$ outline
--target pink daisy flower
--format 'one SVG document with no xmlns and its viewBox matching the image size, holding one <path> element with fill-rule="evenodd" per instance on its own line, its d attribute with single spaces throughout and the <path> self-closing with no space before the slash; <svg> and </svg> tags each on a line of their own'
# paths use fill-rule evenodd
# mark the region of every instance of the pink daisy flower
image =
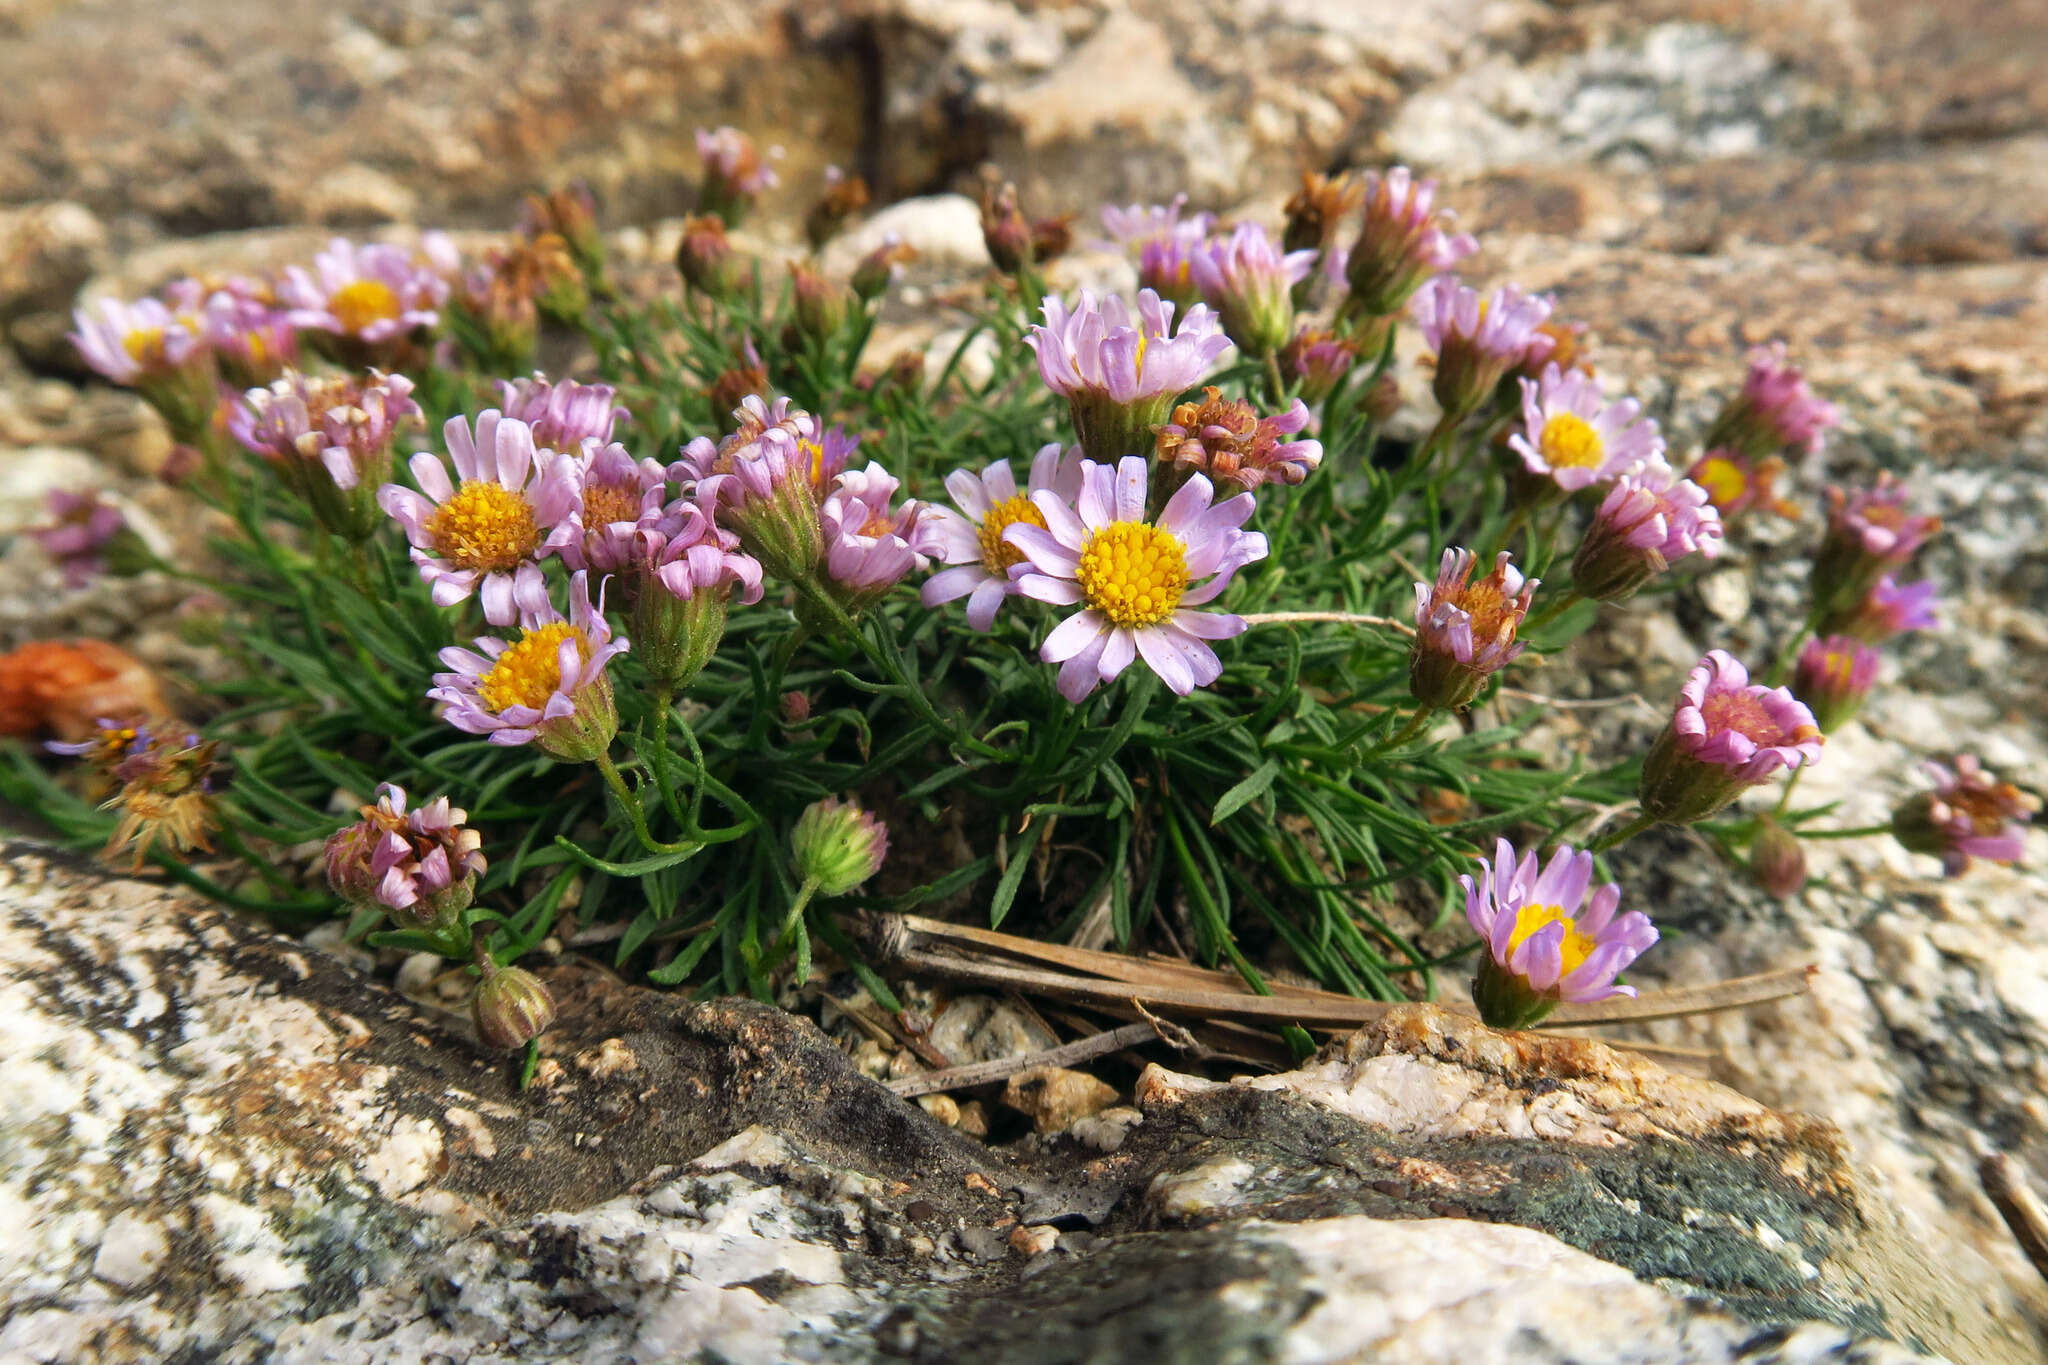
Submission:
<svg viewBox="0 0 2048 1365">
<path fill-rule="evenodd" d="M 1723 527 L 1705 489 L 1678 476 L 1658 457 L 1619 477 L 1596 512 L 1573 561 L 1573 589 L 1583 596 L 1600 601 L 1622 601 L 1681 557 L 1696 553 L 1711 560 L 1721 552 Z"/>
<path fill-rule="evenodd" d="M 556 552 L 572 570 L 593 570 L 602 574 L 619 573 L 635 562 L 642 532 L 655 530 L 664 521 L 668 486 L 666 469 L 654 459 L 635 459 L 623 445 L 615 442 L 600 446 L 593 437 L 586 442 L 581 455 L 559 457 L 559 467 L 574 489 L 574 504 L 546 539 L 543 552 Z"/>
<path fill-rule="evenodd" d="M 453 417 L 444 425 L 444 437 L 460 483 L 452 482 L 439 457 L 427 451 L 413 455 L 409 467 L 420 492 L 392 483 L 379 489 L 377 504 L 403 527 L 412 546 L 411 556 L 437 605 L 449 607 L 480 591 L 486 619 L 493 625 L 512 625 L 520 614 L 513 595 L 513 574 L 545 551 L 550 533 L 578 506 L 575 477 L 562 457 L 551 451 L 537 451 L 528 425 L 487 409 L 476 418 L 474 436 L 465 418 Z"/>
<path fill-rule="evenodd" d="M 1163 422 L 1173 398 L 1200 381 L 1232 346 L 1213 312 L 1201 304 L 1188 309 L 1177 331 L 1172 326 L 1174 306 L 1149 289 L 1139 292 L 1135 313 L 1118 296 L 1098 297 L 1082 290 L 1078 307 L 1071 313 L 1056 295 L 1043 301 L 1044 324 L 1034 325 L 1025 339 L 1036 353 L 1041 377 L 1053 392 L 1067 398 L 1080 445 L 1091 459 L 1104 463 L 1150 448 L 1153 428 Z"/>
<path fill-rule="evenodd" d="M 1789 449 L 1808 455 L 1818 454 L 1824 444 L 1826 431 L 1840 424 L 1839 409 L 1813 395 L 1800 369 L 1788 363 L 1786 346 L 1782 341 L 1750 350 L 1744 387 L 1719 415 L 1703 443 L 1709 449 L 1726 448 L 1757 459 Z"/>
<path fill-rule="evenodd" d="M 402 248 L 387 244 L 358 244 L 336 237 L 315 259 L 312 272 L 298 266 L 288 267 L 277 291 L 293 327 L 335 334 L 372 345 L 403 338 L 418 329 L 434 328 L 449 294 L 449 283 L 428 259 L 418 258 Z"/>
<path fill-rule="evenodd" d="M 436 674 L 429 697 L 446 705 L 445 719 L 458 729 L 506 746 L 533 743 L 559 759 L 588 762 L 606 751 L 617 730 L 617 717 L 606 664 L 629 647 L 626 638 L 614 638 L 600 604 L 592 607 L 586 572 L 573 573 L 570 582 L 571 615 L 565 619 L 552 603 L 538 565 L 522 566 L 512 590 L 522 634 L 516 641 L 495 637 L 478 638 L 475 650 L 452 647 L 440 651 L 440 661 L 452 671 Z"/>
<path fill-rule="evenodd" d="M 929 608 L 967 596 L 966 619 L 975 630 L 988 631 L 1005 599 L 1019 590 L 1009 571 L 1026 560 L 1022 550 L 1006 541 L 1005 532 L 1012 523 L 1044 528 L 1045 520 L 1030 498 L 1044 490 L 1069 503 L 1079 494 L 1080 480 L 1078 446 L 1069 455 L 1056 441 L 1040 448 L 1033 460 L 1025 488 L 1020 492 L 1008 461 L 991 464 L 979 474 L 956 468 L 944 481 L 957 511 L 934 506 L 926 517 L 934 556 L 949 566 L 925 581 L 919 600 Z"/>
<path fill-rule="evenodd" d="M 1768 781 L 1779 771 L 1811 765 L 1819 760 L 1825 739 L 1810 710 L 1787 689 L 1751 684 L 1745 666 L 1723 650 L 1710 651 L 1690 674 L 1676 704 L 1673 717 L 1645 760 L 1638 797 L 1645 813 L 1667 823 L 1690 823 L 1718 812 L 1746 788 Z"/>
<path fill-rule="evenodd" d="M 1523 430 L 1508 438 L 1529 473 L 1552 483 L 1560 492 L 1571 493 L 1606 482 L 1663 455 L 1664 443 L 1655 421 L 1641 417 L 1641 406 L 1632 399 L 1606 400 L 1595 377 L 1577 369 L 1562 371 L 1554 363 L 1545 367 L 1539 380 L 1519 379 L 1523 398 Z"/>
<path fill-rule="evenodd" d="M 550 382 L 537 370 L 530 378 L 499 382 L 502 415 L 529 424 L 537 447 L 566 452 L 578 451 L 586 440 L 611 443 L 617 424 L 631 422 L 631 413 L 615 403 L 618 391 L 608 384 L 586 384 L 568 380 Z"/>
<path fill-rule="evenodd" d="M 1499 838 L 1493 860 L 1480 876 L 1462 875 L 1469 923 L 1488 949 L 1474 984 L 1474 1001 L 1489 1026 L 1524 1028 L 1546 1016 L 1561 1002 L 1583 1003 L 1636 994 L 1634 988 L 1616 983 L 1616 976 L 1659 939 L 1658 931 L 1641 911 L 1616 917 L 1620 888 L 1611 882 L 1590 893 L 1594 856 L 1563 845 L 1543 867 L 1533 849 L 1518 861 L 1513 846 Z"/>
<path fill-rule="evenodd" d="M 1412 299 L 1410 310 L 1437 359 L 1433 391 L 1444 412 L 1461 420 L 1489 399 L 1506 374 L 1544 360 L 1556 343 L 1539 329 L 1553 311 L 1549 298 L 1528 295 L 1513 285 L 1504 285 L 1484 296 L 1448 275 L 1440 275 Z"/>
<path fill-rule="evenodd" d="M 1313 271 L 1318 253 L 1314 248 L 1284 253 L 1261 224 L 1249 222 L 1238 225 L 1230 236 L 1195 252 L 1190 259 L 1191 278 L 1206 302 L 1220 314 L 1225 332 L 1249 353 L 1262 356 L 1279 350 L 1290 338 L 1294 325 L 1293 286 Z"/>
<path fill-rule="evenodd" d="M 1192 475 L 1168 501 L 1156 522 L 1145 521 L 1149 461 L 1130 455 L 1114 466 L 1082 461 L 1079 499 L 1072 508 L 1052 490 L 1040 490 L 1030 497 L 1045 526 L 1013 521 L 1004 531 L 1005 541 L 1023 552 L 1026 560 L 1010 569 L 1020 593 L 1051 604 L 1082 608 L 1055 628 L 1040 649 L 1044 661 L 1060 664 L 1059 689 L 1069 701 L 1079 702 L 1139 657 L 1178 695 L 1215 681 L 1223 667 L 1209 642 L 1242 634 L 1247 624 L 1237 616 L 1194 610 L 1221 594 L 1240 568 L 1267 555 L 1266 536 L 1239 530 L 1254 510 L 1254 497 L 1244 493 L 1212 507 L 1212 484 L 1202 475 Z"/>
<path fill-rule="evenodd" d="M 880 465 L 871 464 L 864 470 L 846 470 L 838 476 L 819 510 L 828 584 L 849 610 L 858 610 L 874 602 L 926 560 L 920 549 L 927 537 L 918 530 L 923 507 L 912 499 L 892 508 L 900 484 Z"/>
</svg>

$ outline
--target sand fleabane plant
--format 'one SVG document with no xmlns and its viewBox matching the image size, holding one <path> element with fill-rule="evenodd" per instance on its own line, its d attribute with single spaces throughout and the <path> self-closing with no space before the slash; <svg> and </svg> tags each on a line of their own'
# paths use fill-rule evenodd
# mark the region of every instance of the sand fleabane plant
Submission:
<svg viewBox="0 0 2048 1365">
<path fill-rule="evenodd" d="M 920 590 L 920 602 L 931 608 L 967 596 L 966 619 L 973 630 L 988 631 L 1005 600 L 1019 590 L 1009 571 L 1026 560 L 1024 552 L 1004 537 L 1009 526 L 1019 523 L 1045 529 L 1045 518 L 1030 499 L 1043 490 L 1069 503 L 1079 494 L 1080 463 L 1056 442 L 1042 446 L 1033 459 L 1025 487 L 1020 491 L 1009 461 L 994 462 L 978 474 L 959 468 L 946 475 L 945 486 L 957 510 L 932 507 L 926 517 L 935 557 L 948 566 L 925 581 Z"/>
<path fill-rule="evenodd" d="M 1592 891 L 1593 854 L 1562 846 L 1542 866 L 1534 849 L 1519 858 L 1508 840 L 1498 839 L 1493 860 L 1478 877 L 1462 874 L 1468 920 L 1485 947 L 1473 985 L 1473 1000 L 1485 1022 L 1496 1028 L 1526 1028 L 1540 1021 L 1562 1003 L 1584 1003 L 1637 994 L 1633 987 L 1617 983 L 1616 976 L 1659 939 L 1659 933 L 1644 913 L 1633 911 L 1617 916 L 1621 888 L 1610 882 Z"/>
<path fill-rule="evenodd" d="M 1503 285 L 1484 296 L 1450 276 L 1439 276 L 1412 299 L 1410 310 L 1436 359 L 1433 393 L 1443 411 L 1445 423 L 1456 426 L 1486 403 L 1509 372 L 1544 361 L 1556 342 L 1539 329 L 1553 310 L 1548 298 L 1528 295 L 1513 285 Z"/>
<path fill-rule="evenodd" d="M 1006 542 L 1022 551 L 1026 559 L 1011 570 L 1021 594 L 1056 605 L 1081 607 L 1050 633 L 1039 651 L 1045 662 L 1059 664 L 1058 689 L 1071 702 L 1083 701 L 1100 683 L 1112 681 L 1138 657 L 1177 695 L 1214 682 L 1223 668 L 1210 642 L 1234 637 L 1247 629 L 1242 617 L 1199 609 L 1221 594 L 1241 568 L 1266 556 L 1266 536 L 1240 530 L 1255 506 L 1248 493 L 1215 504 L 1209 479 L 1193 475 L 1167 503 L 1156 521 L 1146 521 L 1148 461 L 1133 455 L 1112 466 L 1086 461 L 1081 464 L 1081 491 L 1071 507 L 1054 492 L 1040 490 L 1030 498 L 1045 525 L 1013 521 L 1004 532 Z"/>
<path fill-rule="evenodd" d="M 1798 769 L 1819 761 L 1825 737 L 1812 712 L 1787 689 L 1751 683 L 1745 665 L 1723 650 L 1713 650 L 1693 669 L 1680 693 L 1671 719 L 1645 759 L 1639 790 L 1642 820 L 1689 824 L 1719 812 L 1746 789 L 1771 780 L 1781 771 Z"/>
<path fill-rule="evenodd" d="M 1410 661 L 1410 689 L 1423 709 L 1461 709 L 1470 705 L 1493 674 L 1520 655 L 1524 646 L 1515 638 L 1540 582 L 1526 579 L 1511 565 L 1509 552 L 1499 552 L 1493 571 L 1477 582 L 1470 581 L 1477 557 L 1467 549 L 1445 549 L 1435 584 L 1415 583 L 1415 632 Z"/>
<path fill-rule="evenodd" d="M 737 428 L 717 443 L 705 437 L 694 438 L 667 472 L 722 525 L 736 533 L 742 546 L 774 577 L 792 581 L 809 579 L 820 561 L 822 545 L 819 517 L 820 494 L 811 479 L 812 447 L 822 455 L 825 436 L 817 419 L 780 397 L 770 404 L 757 395 L 749 395 L 732 414 Z"/>
<path fill-rule="evenodd" d="M 474 432 L 463 417 L 450 418 L 443 433 L 458 481 L 452 481 L 439 457 L 427 451 L 414 456 L 408 466 L 419 491 L 386 483 L 377 495 L 380 507 L 402 526 L 412 547 L 411 557 L 437 606 L 449 606 L 480 594 L 486 621 L 497 626 L 514 624 L 522 611 L 514 596 L 515 575 L 542 553 L 552 532 L 577 506 L 573 477 L 556 452 L 537 450 L 528 425 L 488 409 L 477 416 Z"/>
<path fill-rule="evenodd" d="M 445 705 L 448 724 L 499 745 L 535 745 L 555 758 L 573 762 L 596 762 L 605 755 L 619 728 L 607 663 L 627 650 L 629 641 L 613 634 L 600 605 L 593 607 L 586 573 L 577 572 L 570 578 L 570 614 L 565 618 L 553 604 L 539 567 L 530 565 L 521 569 L 512 592 L 522 632 L 515 641 L 494 636 L 478 638 L 475 649 L 452 647 L 441 651 L 440 660 L 450 671 L 436 674 L 429 697 Z"/>
<path fill-rule="evenodd" d="M 1631 399 L 1607 400 L 1596 378 L 1584 371 L 1547 364 L 1538 380 L 1521 379 L 1523 428 L 1509 437 L 1509 445 L 1520 457 L 1524 477 L 1514 482 L 1520 505 L 1534 507 L 1558 501 L 1569 494 L 1607 482 L 1663 455 L 1665 445 L 1655 421 L 1642 417 L 1640 405 Z"/>
<path fill-rule="evenodd" d="M 389 244 L 359 244 L 337 237 L 315 257 L 312 270 L 290 266 L 278 284 L 278 295 L 290 323 L 303 331 L 329 337 L 349 364 L 401 358 L 403 344 L 436 327 L 451 290 L 446 276 L 459 263 L 445 237 L 431 233 L 422 243 L 423 256 Z"/>
<path fill-rule="evenodd" d="M 1232 346 L 1214 313 L 1202 304 L 1187 308 L 1177 329 L 1173 325 L 1175 305 L 1148 289 L 1139 292 L 1134 309 L 1117 296 L 1102 298 L 1085 289 L 1071 312 L 1057 295 L 1043 301 L 1043 324 L 1033 326 L 1024 341 L 1036 353 L 1041 377 L 1049 389 L 1066 400 L 1078 441 L 1088 459 L 1105 465 L 1152 448 L 1154 429 L 1165 421 L 1173 399 L 1202 380 Z"/>
</svg>

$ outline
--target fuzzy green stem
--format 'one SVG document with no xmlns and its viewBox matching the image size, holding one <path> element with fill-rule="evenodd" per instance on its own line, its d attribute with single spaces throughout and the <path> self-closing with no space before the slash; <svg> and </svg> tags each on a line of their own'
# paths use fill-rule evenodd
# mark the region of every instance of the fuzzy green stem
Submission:
<svg viewBox="0 0 2048 1365">
<path fill-rule="evenodd" d="M 1894 827 L 1888 822 L 1883 824 L 1835 830 L 1812 830 L 1801 827 L 1797 832 L 1800 839 L 1826 839 L 1831 840 L 1881 836 L 1894 834 Z"/>
<path fill-rule="evenodd" d="M 1782 685 L 1790 674 L 1796 660 L 1798 651 L 1815 629 L 1821 613 L 1816 609 L 1810 613 L 1795 633 L 1779 653 L 1765 679 L 1766 686 L 1774 687 Z"/>
<path fill-rule="evenodd" d="M 666 843 L 654 839 L 649 832 L 644 811 L 641 804 L 608 754 L 601 754 L 594 760 L 600 772 L 627 812 L 639 840 L 650 853 L 665 854 L 682 852 L 695 846 L 693 841 L 686 840 L 675 843 Z"/>
<path fill-rule="evenodd" d="M 1805 770 L 1805 764 L 1792 770 L 1781 793 L 1780 798 L 1773 812 L 1773 816 L 1782 816 L 1788 808 L 1795 790 Z"/>
<path fill-rule="evenodd" d="M 1401 729 L 1371 750 L 1369 756 L 1375 756 L 1397 748 L 1411 740 L 1423 730 L 1435 714 L 1437 708 L 1424 705 L 1418 707 Z"/>
<path fill-rule="evenodd" d="M 1592 853 L 1602 853 L 1647 830 L 1659 822 L 1656 817 L 1640 811 L 1635 817 L 1596 839 L 1583 850 Z"/>
<path fill-rule="evenodd" d="M 1275 407 L 1285 406 L 1289 401 L 1288 386 L 1281 369 L 1277 352 L 1269 350 L 1263 356 L 1265 372 Z"/>
</svg>

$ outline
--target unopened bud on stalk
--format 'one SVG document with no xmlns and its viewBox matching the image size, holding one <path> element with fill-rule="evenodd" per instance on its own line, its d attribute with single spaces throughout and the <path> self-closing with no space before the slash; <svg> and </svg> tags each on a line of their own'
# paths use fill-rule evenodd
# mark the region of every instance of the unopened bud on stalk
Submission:
<svg viewBox="0 0 2048 1365">
<path fill-rule="evenodd" d="M 737 291 L 741 268 L 726 233 L 725 222 L 716 216 L 702 215 L 686 219 L 677 249 L 675 264 L 686 285 L 717 301 L 731 297 Z"/>
<path fill-rule="evenodd" d="M 1775 898 L 1788 899 L 1798 894 L 1805 884 L 1807 869 L 1803 847 L 1793 832 L 1769 817 L 1764 817 L 1750 851 L 1750 872 L 1760 887 Z"/>
<path fill-rule="evenodd" d="M 828 897 L 848 894 L 876 875 L 883 863 L 889 846 L 886 827 L 855 803 L 828 797 L 809 806 L 799 818 L 791 834 L 791 850 L 800 877 L 817 885 L 817 894 Z"/>
<path fill-rule="evenodd" d="M 519 968 L 498 968 L 486 954 L 478 963 L 484 975 L 471 996 L 471 1013 L 480 1038 L 488 1046 L 506 1051 L 521 1047 L 547 1030 L 555 1019 L 556 1005 L 545 984 L 536 975 Z"/>
</svg>

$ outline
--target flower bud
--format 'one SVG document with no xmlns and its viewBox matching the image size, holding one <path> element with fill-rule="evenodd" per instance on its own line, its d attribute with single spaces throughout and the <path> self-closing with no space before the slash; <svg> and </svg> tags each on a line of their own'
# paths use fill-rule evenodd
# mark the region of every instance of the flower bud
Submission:
<svg viewBox="0 0 2048 1365">
<path fill-rule="evenodd" d="M 1803 888 L 1807 875 L 1806 861 L 1801 843 L 1793 832 L 1769 817 L 1764 817 L 1750 850 L 1750 871 L 1759 886 L 1769 894 L 1780 899 L 1791 899 Z"/>
<path fill-rule="evenodd" d="M 794 317 L 799 334 L 821 344 L 837 336 L 846 327 L 851 301 L 847 288 L 829 279 L 803 262 L 797 262 L 790 265 L 793 289 Z"/>
<path fill-rule="evenodd" d="M 807 807 L 791 832 L 791 849 L 798 872 L 804 880 L 816 883 L 818 895 L 830 897 L 848 894 L 869 880 L 881 867 L 889 847 L 886 827 L 855 803 L 828 797 Z"/>
<path fill-rule="evenodd" d="M 488 1046 L 506 1051 L 521 1047 L 547 1030 L 554 1020 L 557 1006 L 542 980 L 524 969 L 496 967 L 487 957 L 483 959 L 483 976 L 471 997 L 471 1014 L 481 1040 Z"/>
<path fill-rule="evenodd" d="M 884 293 L 900 272 L 900 267 L 916 258 L 916 251 L 892 233 L 885 237 L 882 243 L 863 257 L 854 270 L 850 282 L 853 292 L 863 301 L 873 301 Z"/>
<path fill-rule="evenodd" d="M 1004 184 L 999 188 L 992 183 L 984 188 L 981 210 L 981 223 L 985 246 L 992 261 L 1001 273 L 1014 275 L 1033 261 L 1032 231 L 1019 206 L 1016 188 L 1013 184 Z"/>
<path fill-rule="evenodd" d="M 704 214 L 716 216 L 726 224 L 737 225 L 751 209 L 759 193 L 779 184 L 779 176 L 765 162 L 752 139 L 734 127 L 722 126 L 714 130 L 697 129 L 696 144 L 704 170 L 697 203 Z M 770 160 L 783 156 L 782 147 L 770 147 L 767 154 Z"/>
<path fill-rule="evenodd" d="M 1282 373 L 1298 380 L 1298 395 L 1312 407 L 1326 399 L 1349 373 L 1358 358 L 1359 348 L 1355 342 L 1335 332 L 1304 328 L 1296 333 L 1282 350 L 1280 360 Z"/>
<path fill-rule="evenodd" d="M 741 268 L 728 239 L 724 221 L 714 215 L 690 217 L 684 224 L 675 259 L 677 269 L 687 286 L 715 300 L 727 299 L 735 293 L 739 285 Z"/>
</svg>

